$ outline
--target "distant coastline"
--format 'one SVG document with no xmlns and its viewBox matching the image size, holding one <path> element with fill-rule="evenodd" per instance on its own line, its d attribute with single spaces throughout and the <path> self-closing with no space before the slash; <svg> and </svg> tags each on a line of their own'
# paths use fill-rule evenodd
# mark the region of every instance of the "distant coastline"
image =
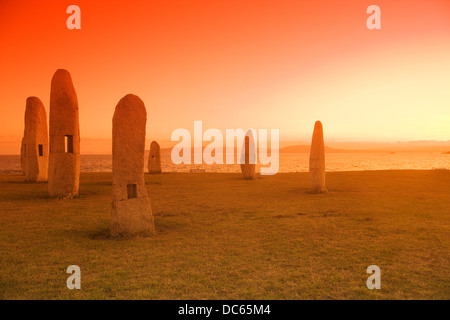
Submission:
<svg viewBox="0 0 450 320">
<path fill-rule="evenodd" d="M 370 152 L 339 149 L 327 148 L 326 159 L 326 172 L 389 170 L 431 170 L 434 168 L 450 168 L 450 156 L 441 152 L 391 152 L 370 150 Z M 208 173 L 240 173 L 240 166 L 236 164 L 217 164 L 185 164 L 175 165 L 171 160 L 171 149 L 164 149 L 161 153 L 161 157 L 163 172 L 188 172 L 192 169 L 203 169 Z M 279 159 L 279 173 L 294 172 L 307 172 L 309 169 L 309 146 L 305 146 L 300 148 L 297 147 L 280 150 Z M 81 154 L 80 165 L 81 172 L 112 172 L 112 154 Z M 0 155 L 0 173 L 21 173 L 20 155 Z M 148 152 L 145 152 L 145 160 L 148 159 Z M 294 152 L 302 149 L 303 152 Z"/>
</svg>

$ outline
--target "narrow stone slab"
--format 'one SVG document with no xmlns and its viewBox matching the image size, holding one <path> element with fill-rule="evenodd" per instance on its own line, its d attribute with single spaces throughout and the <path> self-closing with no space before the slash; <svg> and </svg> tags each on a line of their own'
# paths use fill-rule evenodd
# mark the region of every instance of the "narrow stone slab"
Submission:
<svg viewBox="0 0 450 320">
<path fill-rule="evenodd" d="M 26 102 L 25 121 L 25 128 L 23 142 L 23 162 L 25 170 L 26 181 L 31 182 L 42 182 L 47 181 L 48 173 L 48 141 L 47 118 L 45 109 L 40 99 L 36 97 L 29 97 Z"/>
<path fill-rule="evenodd" d="M 309 170 L 310 174 L 311 186 L 311 191 L 314 193 L 323 193 L 327 192 L 325 185 L 325 148 L 322 123 L 320 121 L 316 121 L 312 138 L 310 153 Z"/>
<path fill-rule="evenodd" d="M 60 69 L 55 72 L 51 84 L 50 107 L 50 122 L 49 126 L 50 136 L 50 148 L 49 159 L 48 182 L 50 196 L 61 198 L 71 198 L 78 195 L 79 191 L 80 157 L 80 142 L 79 119 L 79 113 L 77 96 L 72 81 L 70 73 L 66 70 Z"/>
<path fill-rule="evenodd" d="M 159 144 L 155 141 L 152 141 L 150 148 L 148 163 L 148 172 L 151 174 L 157 174 L 161 173 L 161 161 L 160 148 Z"/>
<path fill-rule="evenodd" d="M 248 130 L 245 135 L 242 149 L 241 160 L 241 166 L 240 164 L 241 169 L 244 179 L 253 180 L 256 178 L 256 147 L 254 138 L 252 130 Z"/>
</svg>

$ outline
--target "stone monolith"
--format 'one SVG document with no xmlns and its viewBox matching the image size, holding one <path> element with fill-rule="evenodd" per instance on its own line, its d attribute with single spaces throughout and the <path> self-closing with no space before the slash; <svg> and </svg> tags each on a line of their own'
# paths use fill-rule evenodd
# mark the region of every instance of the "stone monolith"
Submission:
<svg viewBox="0 0 450 320">
<path fill-rule="evenodd" d="M 113 144 L 112 150 L 113 156 L 113 198 L 112 207 L 111 228 L 110 232 L 112 236 L 123 236 L 152 235 L 155 231 L 151 207 L 144 181 L 144 159 L 146 124 L 146 120 L 147 116 L 145 106 L 142 100 L 138 97 L 134 95 L 128 94 L 120 100 L 116 107 L 113 119 L 113 132 L 112 132 Z"/>
<path fill-rule="evenodd" d="M 79 112 L 77 96 L 72 81 L 70 73 L 63 69 L 58 69 L 54 75 L 51 84 L 49 129 L 50 133 L 50 145 L 48 179 L 49 194 L 53 197 L 64 198 L 71 198 L 78 195 L 79 189 L 80 159 L 80 142 L 79 119 Z"/>
<path fill-rule="evenodd" d="M 151 174 L 157 174 L 161 173 L 161 163 L 160 148 L 159 144 L 155 141 L 152 141 L 151 146 L 150 144 L 150 149 L 148 161 L 148 172 Z"/>
<path fill-rule="evenodd" d="M 314 193 L 322 193 L 327 192 L 325 185 L 325 148 L 322 123 L 320 121 L 316 121 L 312 138 L 310 153 L 310 157 L 309 168 L 311 184 L 311 191 Z"/>
<path fill-rule="evenodd" d="M 45 109 L 40 99 L 36 97 L 29 97 L 26 102 L 25 121 L 25 126 L 23 142 L 24 165 L 26 181 L 31 182 L 42 182 L 47 181 L 48 173 L 48 141 L 47 118 Z"/>
<path fill-rule="evenodd" d="M 244 137 L 244 141 L 242 149 L 241 158 L 241 162 L 240 166 L 244 179 L 252 180 L 255 179 L 256 173 L 256 148 L 254 139 L 252 131 L 248 130 Z"/>
</svg>

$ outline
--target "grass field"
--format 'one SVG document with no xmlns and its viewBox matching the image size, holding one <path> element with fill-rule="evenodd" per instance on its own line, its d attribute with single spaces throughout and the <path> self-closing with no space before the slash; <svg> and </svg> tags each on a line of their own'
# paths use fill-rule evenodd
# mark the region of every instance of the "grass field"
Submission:
<svg viewBox="0 0 450 320">
<path fill-rule="evenodd" d="M 0 299 L 450 299 L 450 171 L 375 171 L 331 173 L 326 176 L 329 193 L 317 195 L 308 193 L 308 173 L 280 174 L 262 177 L 254 181 L 242 180 L 239 174 L 192 174 L 172 173 L 145 176 L 152 205 L 157 235 L 149 238 L 113 239 L 108 238 L 111 207 L 111 173 L 82 173 L 80 184 L 80 197 L 72 200 L 59 200 L 47 198 L 47 184 L 25 184 L 23 176 L 10 174 L 0 175 Z M 66 268 L 73 263 L 81 268 L 81 290 L 68 290 L 66 286 Z M 381 290 L 368 290 L 366 268 L 373 263 L 381 268 Z"/>
</svg>

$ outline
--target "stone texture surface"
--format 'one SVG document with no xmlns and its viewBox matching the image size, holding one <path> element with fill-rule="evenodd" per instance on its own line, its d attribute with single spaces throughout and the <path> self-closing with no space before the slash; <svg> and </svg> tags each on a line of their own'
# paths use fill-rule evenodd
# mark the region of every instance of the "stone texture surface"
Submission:
<svg viewBox="0 0 450 320">
<path fill-rule="evenodd" d="M 146 121 L 147 114 L 144 104 L 140 98 L 134 95 L 129 94 L 122 98 L 116 107 L 113 119 L 113 198 L 112 207 L 111 228 L 110 232 L 112 236 L 125 236 L 150 235 L 155 233 L 152 211 L 145 184 L 144 177 L 144 157 L 145 143 Z"/>
<path fill-rule="evenodd" d="M 42 182 L 47 181 L 48 171 L 48 141 L 47 118 L 45 109 L 40 99 L 36 97 L 29 97 L 26 102 L 25 121 L 25 126 L 23 142 L 24 165 L 25 171 L 26 181 L 31 182 Z"/>
<path fill-rule="evenodd" d="M 256 147 L 252 131 L 249 129 L 245 135 L 242 150 L 241 158 L 241 162 L 240 166 L 244 179 L 252 180 L 256 178 Z"/>
<path fill-rule="evenodd" d="M 155 141 L 152 141 L 151 146 L 150 144 L 150 149 L 148 161 L 148 172 L 151 174 L 157 174 L 161 173 L 161 163 L 160 148 L 159 144 Z"/>
<path fill-rule="evenodd" d="M 310 154 L 309 168 L 311 184 L 311 191 L 314 193 L 322 193 L 327 192 L 325 185 L 325 148 L 322 123 L 320 121 L 316 121 L 313 134 L 312 139 Z"/>
<path fill-rule="evenodd" d="M 54 75 L 51 84 L 50 107 L 50 119 L 49 123 L 50 139 L 49 167 L 48 174 L 48 184 L 50 196 L 61 198 L 71 198 L 78 195 L 79 189 L 80 159 L 80 142 L 79 119 L 79 112 L 77 96 L 72 81 L 70 73 L 62 69 L 58 69 Z"/>
</svg>

